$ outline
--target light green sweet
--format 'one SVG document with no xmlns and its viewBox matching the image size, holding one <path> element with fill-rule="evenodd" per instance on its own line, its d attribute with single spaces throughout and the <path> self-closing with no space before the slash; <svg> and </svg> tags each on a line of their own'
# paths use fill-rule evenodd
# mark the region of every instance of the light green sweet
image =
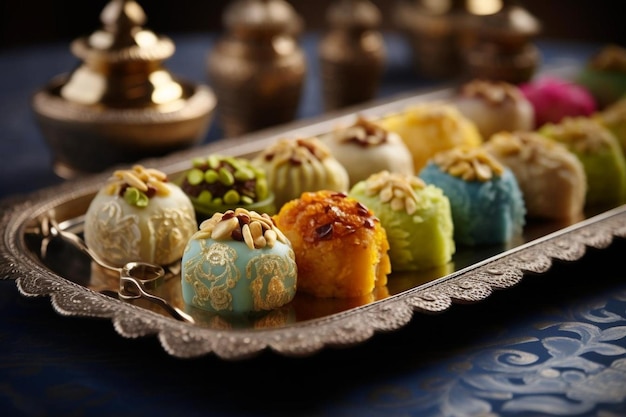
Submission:
<svg viewBox="0 0 626 417">
<path fill-rule="evenodd" d="M 294 253 L 290 245 L 278 241 L 271 247 L 250 249 L 244 242 L 232 240 L 216 240 L 209 238 L 192 238 L 188 243 L 183 254 L 181 266 L 181 280 L 183 301 L 188 305 L 211 312 L 223 314 L 241 314 L 266 311 L 281 307 L 293 299 L 296 291 L 297 271 Z"/>
<path fill-rule="evenodd" d="M 440 189 L 432 185 L 427 185 L 422 188 L 413 188 L 416 199 L 415 211 L 410 214 L 403 208 L 398 209 L 390 200 L 386 202 L 381 199 L 380 194 L 373 194 L 368 191 L 367 180 L 356 183 L 347 194 L 372 210 L 379 219 L 386 232 L 390 247 L 389 254 L 392 266 L 392 271 L 401 271 L 422 270 L 447 264 L 456 250 L 453 238 L 453 224 L 450 204 L 448 199 Z"/>
<path fill-rule="evenodd" d="M 586 207 L 597 207 L 614 206 L 626 202 L 626 160 L 620 143 L 612 132 L 593 118 L 581 117 L 567 118 L 557 124 L 546 124 L 539 129 L 539 133 L 551 139 L 565 144 L 568 149 L 578 157 L 584 168 L 587 180 L 587 190 L 585 202 Z"/>
</svg>

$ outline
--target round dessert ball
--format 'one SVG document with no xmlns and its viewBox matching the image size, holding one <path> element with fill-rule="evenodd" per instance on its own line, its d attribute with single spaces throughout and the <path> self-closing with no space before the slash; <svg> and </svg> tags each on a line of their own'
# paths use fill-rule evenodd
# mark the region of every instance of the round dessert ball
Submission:
<svg viewBox="0 0 626 417">
<path fill-rule="evenodd" d="M 596 111 L 597 107 L 595 99 L 586 87 L 567 80 L 556 77 L 546 76 L 519 86 L 525 97 L 531 102 L 534 109 L 535 119 L 534 129 L 539 128 L 547 123 L 559 123 L 564 117 L 585 116 L 590 116 Z"/>
<path fill-rule="evenodd" d="M 397 133 L 389 131 L 362 116 L 358 116 L 356 121 L 350 126 L 338 128 L 328 134 L 319 137 L 327 145 L 333 156 L 347 169 L 351 186 L 375 173 L 385 170 L 391 172 L 396 172 L 409 175 L 414 173 L 412 154 Z"/>
<path fill-rule="evenodd" d="M 186 243 L 197 229 L 197 225 L 194 208 L 189 198 L 177 185 L 169 182 L 166 175 L 160 171 L 137 165 L 131 169 L 115 171 L 104 187 L 100 189 L 90 204 L 85 216 L 84 229 L 85 243 L 96 255 L 112 266 L 121 267 L 129 262 L 137 261 L 163 265 L 167 265 L 180 260 Z"/>
<path fill-rule="evenodd" d="M 241 208 L 221 213 L 216 213 L 201 224 L 198 231 L 191 237 L 184 251 L 181 266 L 181 280 L 183 301 L 188 305 L 207 311 L 220 314 L 245 314 L 273 310 L 290 302 L 295 297 L 298 273 L 294 252 L 288 239 L 274 224 L 268 213 L 261 214 Z"/>
<path fill-rule="evenodd" d="M 357 200 L 342 193 L 325 190 L 313 192 L 304 192 L 300 197 L 285 204 L 273 218 L 278 226 L 292 243 L 298 266 L 298 291 L 322 298 L 341 298 L 360 297 L 371 293 L 375 288 L 385 286 L 387 282 L 387 275 L 392 271 L 388 253 L 389 245 L 386 233 L 379 220 L 371 211 Z"/>
<path fill-rule="evenodd" d="M 484 140 L 496 133 L 503 131 L 531 131 L 534 127 L 534 111 L 533 106 L 516 85 L 502 81 L 482 80 L 476 79 L 462 85 L 452 102 L 459 110 L 465 116 L 475 123 Z"/>
<path fill-rule="evenodd" d="M 440 153 L 433 157 L 419 175 L 425 182 L 441 188 L 450 201 L 453 221 L 455 242 L 460 245 L 471 246 L 506 243 L 523 232 L 526 210 L 522 192 L 512 171 L 503 165 L 481 147 L 477 148 L 458 147 Z"/>
<path fill-rule="evenodd" d="M 389 131 L 396 132 L 402 139 L 412 154 L 415 173 L 419 173 L 429 159 L 437 153 L 458 146 L 478 146 L 484 141 L 475 123 L 470 119 L 462 114 L 455 106 L 446 102 L 436 101 L 419 103 L 409 107 L 400 113 L 384 117 L 377 123 Z"/>
<path fill-rule="evenodd" d="M 322 190 L 328 190 L 340 192 L 347 192 L 349 185 L 349 176 L 346 169 L 332 154 L 329 148 L 317 137 L 308 137 L 295 139 L 282 138 L 261 152 L 252 160 L 253 164 L 266 172 L 269 187 L 275 196 L 275 204 L 278 210 L 287 202 L 298 197 L 304 192 Z"/>
<path fill-rule="evenodd" d="M 559 123 L 549 123 L 543 126 L 538 132 L 550 139 L 561 143 L 579 159 L 583 166 L 587 182 L 587 188 L 585 198 L 585 207 L 613 207 L 626 202 L 626 158 L 617 139 L 609 129 L 594 118 L 580 116 L 578 117 L 566 117 Z"/>
<path fill-rule="evenodd" d="M 586 175 L 583 166 L 578 157 L 568 150 L 566 146 L 534 131 L 516 131 L 514 132 L 500 132 L 492 136 L 484 145 L 485 149 L 500 162 L 511 170 L 516 178 L 523 195 L 527 213 L 527 217 L 538 219 L 560 219 L 572 221 L 581 218 L 584 210 L 587 185 Z"/>
<path fill-rule="evenodd" d="M 192 167 L 182 174 L 178 181 L 182 190 L 189 196 L 199 217 L 205 219 L 216 213 L 240 207 L 262 213 L 275 214 L 274 195 L 269 188 L 265 172 L 262 168 L 252 165 L 249 159 L 215 154 L 207 157 L 199 157 L 192 160 Z"/>
<path fill-rule="evenodd" d="M 599 108 L 602 109 L 616 102 L 616 101 L 626 97 L 626 48 L 615 44 L 609 44 L 604 47 L 596 54 L 590 58 L 586 64 L 575 78 L 576 82 L 588 89 L 595 99 Z"/>
<path fill-rule="evenodd" d="M 390 246 L 389 254 L 393 271 L 423 270 L 444 265 L 452 260 L 455 249 L 455 243 L 453 239 L 453 220 L 449 201 L 441 189 L 432 185 L 426 185 L 418 176 L 381 171 L 354 185 L 348 194 L 370 208 L 379 219 L 387 234 Z"/>
</svg>

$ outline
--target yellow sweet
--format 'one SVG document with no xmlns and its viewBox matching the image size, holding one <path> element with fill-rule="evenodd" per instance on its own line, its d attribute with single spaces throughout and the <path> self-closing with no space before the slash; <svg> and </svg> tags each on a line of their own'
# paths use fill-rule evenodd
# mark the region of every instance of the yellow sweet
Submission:
<svg viewBox="0 0 626 417">
<path fill-rule="evenodd" d="M 483 139 L 475 123 L 468 118 L 462 115 L 458 109 L 452 105 L 442 102 L 428 102 L 415 105 L 398 114 L 387 116 L 378 121 L 379 125 L 388 130 L 399 134 L 412 154 L 415 172 L 420 172 L 430 158 L 440 151 L 447 150 L 459 146 L 478 146 L 482 143 Z"/>
</svg>

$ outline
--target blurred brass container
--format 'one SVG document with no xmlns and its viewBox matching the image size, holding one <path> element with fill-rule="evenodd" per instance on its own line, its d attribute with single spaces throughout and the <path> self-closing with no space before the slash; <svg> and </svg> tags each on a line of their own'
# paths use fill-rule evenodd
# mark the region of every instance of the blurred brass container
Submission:
<svg viewBox="0 0 626 417">
<path fill-rule="evenodd" d="M 327 21 L 329 28 L 322 38 L 318 48 L 322 86 L 322 90 L 325 110 L 331 110 L 361 103 L 374 98 L 377 94 L 385 66 L 386 56 L 386 49 L 382 34 L 378 29 L 382 20 L 381 12 L 376 5 L 368 0 L 339 0 L 331 4 L 327 12 Z"/>
<path fill-rule="evenodd" d="M 223 18 L 227 32 L 216 44 L 207 57 L 207 74 L 218 100 L 217 114 L 226 137 L 232 137 L 263 128 L 292 121 L 295 117 L 297 112 L 306 74 L 306 61 L 304 53 L 297 41 L 296 35 L 300 32 L 302 24 L 301 19 L 291 5 L 283 0 L 236 0 L 225 10 Z"/>
<path fill-rule="evenodd" d="M 540 51 L 532 41 L 541 32 L 541 23 L 523 7 L 512 2 L 506 2 L 499 10 L 491 14 L 483 15 L 474 15 L 466 17 L 466 33 L 472 33 L 474 38 L 467 41 L 462 51 L 462 55 L 467 77 L 497 80 L 518 84 L 528 81 L 533 77 L 541 61 Z"/>
<path fill-rule="evenodd" d="M 194 146 L 203 140 L 211 123 L 216 103 L 215 95 L 208 86 L 177 79 L 163 67 L 162 62 L 173 54 L 175 49 L 172 41 L 142 28 L 146 16 L 140 6 L 133 0 L 112 0 L 103 10 L 101 17 L 103 27 L 88 37 L 75 40 L 71 45 L 71 51 L 83 61 L 72 72 L 56 76 L 33 96 L 31 104 L 42 132 L 53 154 L 55 173 L 64 178 L 72 178 L 83 174 L 99 172 L 118 164 L 133 162 L 144 158 L 162 156 L 170 152 Z"/>
<path fill-rule="evenodd" d="M 399 0 L 394 9 L 393 17 L 395 24 L 405 35 L 409 42 L 412 51 L 414 68 L 419 75 L 429 79 L 443 79 L 455 77 L 461 73 L 462 69 L 459 45 L 462 41 L 463 33 L 463 20 L 465 16 L 464 0 L 442 0 L 438 1 L 416 0 Z"/>
</svg>

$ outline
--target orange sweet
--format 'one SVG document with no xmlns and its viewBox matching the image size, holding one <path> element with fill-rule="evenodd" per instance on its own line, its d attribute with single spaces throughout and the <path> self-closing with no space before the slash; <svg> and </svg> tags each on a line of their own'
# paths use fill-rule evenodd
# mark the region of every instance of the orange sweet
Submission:
<svg viewBox="0 0 626 417">
<path fill-rule="evenodd" d="M 392 271 L 388 254 L 389 246 L 386 233 L 379 220 L 367 207 L 343 193 L 325 190 L 313 192 L 303 192 L 300 198 L 287 202 L 273 218 L 278 228 L 285 234 L 292 244 L 298 268 L 298 286 L 296 290 L 319 297 L 331 297 L 338 298 L 359 297 L 371 293 L 375 288 L 385 286 L 387 282 L 387 275 Z"/>
</svg>

